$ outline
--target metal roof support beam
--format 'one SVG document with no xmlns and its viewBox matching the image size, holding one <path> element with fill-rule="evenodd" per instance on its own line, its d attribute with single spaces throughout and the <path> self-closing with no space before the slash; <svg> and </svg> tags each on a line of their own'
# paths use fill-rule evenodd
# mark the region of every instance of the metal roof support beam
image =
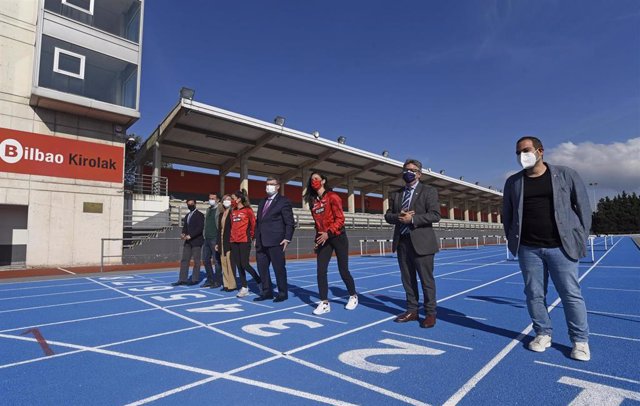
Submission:
<svg viewBox="0 0 640 406">
<path fill-rule="evenodd" d="M 265 133 L 256 143 L 246 148 L 241 152 L 234 157 L 224 162 L 221 166 L 220 171 L 226 173 L 241 163 L 242 160 L 249 157 L 256 152 L 274 138 L 278 134 L 272 133 Z"/>
<path fill-rule="evenodd" d="M 482 217 L 481 202 L 479 201 L 477 201 L 477 207 L 476 218 L 478 222 L 482 222 Z"/>
<path fill-rule="evenodd" d="M 469 222 L 469 200 L 467 199 L 465 199 L 463 203 L 464 205 L 464 220 L 465 222 Z"/>
<path fill-rule="evenodd" d="M 153 171 L 152 173 L 153 177 L 160 177 L 161 175 L 162 160 L 162 156 L 160 148 L 160 145 L 157 141 L 154 145 L 153 150 Z"/>
<path fill-rule="evenodd" d="M 248 194 L 249 191 L 249 181 L 248 174 L 249 176 L 248 164 L 248 160 L 246 157 L 240 160 L 240 190 L 244 189 Z"/>
<path fill-rule="evenodd" d="M 453 196 L 449 196 L 449 202 L 448 206 L 449 212 L 449 219 L 451 220 L 455 220 L 455 214 L 454 201 Z"/>
<path fill-rule="evenodd" d="M 354 185 L 354 181 L 352 176 L 347 177 L 348 198 L 348 212 L 351 213 L 355 213 L 355 204 Z"/>
<path fill-rule="evenodd" d="M 301 171 L 302 185 L 302 192 L 303 196 L 306 194 L 307 190 L 307 182 L 309 175 L 310 170 L 307 168 L 303 167 Z M 303 209 L 309 210 L 309 206 L 307 202 L 306 202 L 303 197 L 302 206 Z"/>
<path fill-rule="evenodd" d="M 379 162 L 375 161 L 373 161 L 360 168 L 356 169 L 346 173 L 342 179 L 337 180 L 336 184 L 343 184 L 346 182 L 348 182 L 348 178 L 352 177 L 360 173 L 365 172 L 379 165 Z"/>
<path fill-rule="evenodd" d="M 488 222 L 490 223 L 494 222 L 491 220 L 493 220 L 492 209 L 491 204 L 488 204 L 487 208 L 488 210 Z"/>
<path fill-rule="evenodd" d="M 312 159 L 304 162 L 300 166 L 301 169 L 309 169 L 318 164 L 324 161 L 333 154 L 337 152 L 337 150 L 329 149 L 318 155 L 316 159 Z M 281 175 L 281 182 L 285 183 L 293 179 L 300 174 L 300 169 L 293 169 Z M 303 189 L 307 179 L 306 175 L 302 177 Z"/>
</svg>

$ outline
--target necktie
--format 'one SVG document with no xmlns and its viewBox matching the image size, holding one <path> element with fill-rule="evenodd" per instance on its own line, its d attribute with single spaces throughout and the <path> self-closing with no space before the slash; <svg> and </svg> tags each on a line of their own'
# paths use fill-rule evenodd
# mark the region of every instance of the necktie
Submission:
<svg viewBox="0 0 640 406">
<path fill-rule="evenodd" d="M 404 211 L 408 211 L 409 209 L 412 189 L 410 187 L 406 187 L 404 192 L 402 204 L 402 210 Z M 408 233 L 410 230 L 410 224 L 402 224 L 400 231 L 401 236 L 402 235 Z"/>
<path fill-rule="evenodd" d="M 262 215 L 262 217 L 264 217 L 269 208 L 272 201 L 272 199 L 267 199 L 263 208 Z"/>
</svg>

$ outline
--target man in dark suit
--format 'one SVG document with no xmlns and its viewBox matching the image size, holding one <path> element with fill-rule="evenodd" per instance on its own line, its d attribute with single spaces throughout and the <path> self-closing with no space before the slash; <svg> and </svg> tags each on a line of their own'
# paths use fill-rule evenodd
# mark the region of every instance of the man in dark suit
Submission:
<svg viewBox="0 0 640 406">
<path fill-rule="evenodd" d="M 422 174 L 422 165 L 418 160 L 407 159 L 403 167 L 403 176 L 406 186 L 390 194 L 389 199 L 389 208 L 385 215 L 385 220 L 389 223 L 395 225 L 393 240 L 393 251 L 397 253 L 398 261 L 401 273 L 401 279 L 406 293 L 407 305 L 407 311 L 397 316 L 395 322 L 405 322 L 418 320 L 419 295 L 417 281 L 417 275 L 419 275 L 424 297 L 425 319 L 420 322 L 420 327 L 429 328 L 434 326 L 436 322 L 436 291 L 433 273 L 434 269 L 434 255 L 439 250 L 432 224 L 440 221 L 440 209 L 437 190 L 430 186 L 421 184 L 419 180 Z"/>
<path fill-rule="evenodd" d="M 189 199 L 186 201 L 189 212 L 184 218 L 181 239 L 184 240 L 182 257 L 180 265 L 179 281 L 172 283 L 173 286 L 184 285 L 195 285 L 199 283 L 200 277 L 201 253 L 204 240 L 203 236 L 204 224 L 204 216 L 200 211 L 196 210 L 196 206 L 195 199 Z M 192 272 L 191 279 L 188 278 L 188 270 L 190 261 L 193 256 L 194 266 Z"/>
<path fill-rule="evenodd" d="M 277 179 L 270 177 L 266 179 L 266 189 L 267 197 L 261 200 L 258 208 L 255 234 L 257 267 L 262 281 L 262 294 L 253 300 L 258 301 L 267 300 L 273 298 L 273 292 L 269 268 L 270 264 L 273 266 L 278 290 L 278 294 L 273 302 L 280 302 L 288 299 L 287 286 L 287 280 L 285 256 L 285 251 L 292 238 L 294 230 L 294 220 L 291 201 L 284 196 L 279 195 L 280 184 Z"/>
</svg>

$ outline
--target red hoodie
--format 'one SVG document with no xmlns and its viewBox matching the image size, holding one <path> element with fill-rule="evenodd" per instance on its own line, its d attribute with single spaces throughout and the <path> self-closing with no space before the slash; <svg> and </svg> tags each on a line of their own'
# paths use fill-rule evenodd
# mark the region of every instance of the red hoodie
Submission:
<svg viewBox="0 0 640 406">
<path fill-rule="evenodd" d="M 250 242 L 253 240 L 254 236 L 256 220 L 254 213 L 251 207 L 244 207 L 240 209 L 234 209 L 231 213 L 230 217 L 231 223 L 231 229 L 230 242 Z"/>
<path fill-rule="evenodd" d="M 316 231 L 318 233 L 327 232 L 330 237 L 342 234 L 344 230 L 345 219 L 342 207 L 342 201 L 340 197 L 337 193 L 330 191 L 326 191 L 323 196 L 315 201 L 311 211 L 314 219 Z"/>
</svg>

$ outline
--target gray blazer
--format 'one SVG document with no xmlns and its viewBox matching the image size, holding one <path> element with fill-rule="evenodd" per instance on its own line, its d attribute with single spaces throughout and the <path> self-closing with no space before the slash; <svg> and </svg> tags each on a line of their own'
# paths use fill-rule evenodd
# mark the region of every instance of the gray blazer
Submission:
<svg viewBox="0 0 640 406">
<path fill-rule="evenodd" d="M 577 260 L 586 255 L 586 243 L 591 228 L 592 214 L 587 190 L 579 175 L 569 167 L 546 164 L 551 175 L 555 218 L 563 249 L 570 258 Z M 522 223 L 524 175 L 524 170 L 509 177 L 505 184 L 503 198 L 503 208 L 502 212 L 503 224 L 510 252 L 516 257 L 519 248 Z"/>
<path fill-rule="evenodd" d="M 438 245 L 432 224 L 440 221 L 440 208 L 437 190 L 433 187 L 419 183 L 416 187 L 411 201 L 409 210 L 415 211 L 410 231 L 410 239 L 415 250 L 418 255 L 428 255 L 438 253 Z M 385 220 L 390 224 L 395 224 L 392 249 L 394 253 L 398 245 L 402 223 L 397 219 L 402 207 L 402 200 L 404 192 L 404 187 L 389 194 L 389 208 L 385 215 Z"/>
</svg>

